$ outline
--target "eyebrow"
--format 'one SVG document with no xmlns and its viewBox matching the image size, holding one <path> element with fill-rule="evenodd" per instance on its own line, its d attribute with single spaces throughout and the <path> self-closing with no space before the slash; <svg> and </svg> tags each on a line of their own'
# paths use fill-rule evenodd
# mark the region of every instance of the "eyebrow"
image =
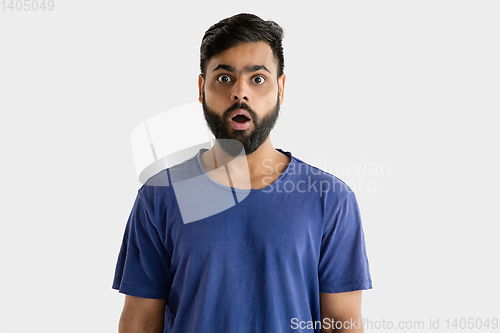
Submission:
<svg viewBox="0 0 500 333">
<path fill-rule="evenodd" d="M 263 69 L 270 73 L 271 75 L 271 72 L 263 65 L 255 65 L 247 67 L 246 67 L 241 71 L 245 73 L 260 71 L 259 70 Z M 219 64 L 213 71 L 213 72 L 219 69 L 223 69 L 230 72 L 236 72 L 236 71 L 235 67 L 229 65 L 223 64 Z"/>
</svg>

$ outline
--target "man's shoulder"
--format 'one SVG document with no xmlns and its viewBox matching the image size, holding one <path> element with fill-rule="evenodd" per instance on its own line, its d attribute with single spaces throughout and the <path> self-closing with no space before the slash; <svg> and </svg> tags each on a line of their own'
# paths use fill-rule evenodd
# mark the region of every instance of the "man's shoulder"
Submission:
<svg viewBox="0 0 500 333">
<path fill-rule="evenodd" d="M 341 179 L 331 173 L 320 168 L 310 164 L 294 156 L 294 163 L 290 163 L 289 175 L 296 178 L 296 181 L 305 181 L 309 183 L 313 182 L 317 182 L 321 186 L 328 187 L 328 189 L 338 193 L 349 193 L 353 192 L 351 188 Z"/>
<path fill-rule="evenodd" d="M 171 196 L 174 184 L 181 181 L 201 175 L 197 159 L 197 155 L 196 155 L 182 162 L 162 170 L 147 179 L 147 180 L 138 190 L 140 196 L 147 201 L 153 200 L 153 197 L 157 198 L 160 196 Z"/>
<path fill-rule="evenodd" d="M 182 162 L 162 170 L 152 176 L 143 184 L 143 188 L 146 187 L 168 187 L 172 186 L 172 183 L 185 179 L 196 176 L 200 174 L 200 170 L 197 161 L 197 155 L 196 155 Z"/>
</svg>

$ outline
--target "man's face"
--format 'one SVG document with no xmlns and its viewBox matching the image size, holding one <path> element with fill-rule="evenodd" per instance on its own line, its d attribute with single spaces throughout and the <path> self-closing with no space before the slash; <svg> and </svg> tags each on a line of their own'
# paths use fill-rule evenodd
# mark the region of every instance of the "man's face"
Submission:
<svg viewBox="0 0 500 333">
<path fill-rule="evenodd" d="M 283 93 L 285 76 L 277 77 L 277 64 L 269 45 L 263 41 L 254 43 L 243 43 L 220 53 L 211 58 L 207 64 L 205 79 L 200 75 L 199 82 L 200 102 L 202 102 L 206 120 L 215 137 L 219 139 L 233 139 L 242 143 L 246 154 L 251 154 L 267 139 L 278 117 L 280 105 L 283 101 Z M 222 147 L 229 155 L 235 156 L 239 154 L 241 149 L 241 144 L 231 145 L 231 140 L 218 140 Z"/>
</svg>

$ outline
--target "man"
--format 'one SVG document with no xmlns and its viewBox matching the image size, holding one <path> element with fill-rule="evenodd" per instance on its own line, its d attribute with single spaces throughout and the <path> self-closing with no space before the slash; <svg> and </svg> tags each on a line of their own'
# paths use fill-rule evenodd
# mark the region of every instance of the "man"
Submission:
<svg viewBox="0 0 500 333">
<path fill-rule="evenodd" d="M 128 222 L 117 266 L 113 288 L 127 295 L 119 327 L 122 332 L 330 332 L 338 321 L 337 331 L 363 332 L 357 320 L 361 317 L 361 290 L 372 288 L 358 207 L 353 192 L 339 179 L 305 163 L 286 152 L 273 148 L 269 135 L 278 117 L 279 109 L 284 100 L 285 75 L 282 43 L 283 31 L 274 21 L 264 21 L 255 15 L 241 14 L 223 20 L 208 29 L 202 40 L 199 83 L 199 99 L 203 106 L 206 121 L 217 140 L 210 150 L 203 149 L 194 157 L 154 176 L 140 189 Z"/>
</svg>

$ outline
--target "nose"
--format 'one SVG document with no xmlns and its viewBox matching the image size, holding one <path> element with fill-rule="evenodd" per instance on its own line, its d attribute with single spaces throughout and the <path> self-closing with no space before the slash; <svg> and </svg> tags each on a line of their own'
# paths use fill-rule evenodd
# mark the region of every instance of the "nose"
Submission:
<svg viewBox="0 0 500 333">
<path fill-rule="evenodd" d="M 235 102 L 240 101 L 250 102 L 250 96 L 248 86 L 243 80 L 239 80 L 233 85 L 233 89 L 231 93 L 231 100 Z"/>
</svg>

